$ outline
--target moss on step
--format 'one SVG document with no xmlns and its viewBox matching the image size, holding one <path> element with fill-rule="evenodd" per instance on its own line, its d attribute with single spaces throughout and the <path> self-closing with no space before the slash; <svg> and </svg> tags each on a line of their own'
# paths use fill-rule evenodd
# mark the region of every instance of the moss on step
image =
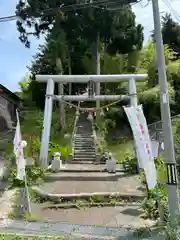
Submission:
<svg viewBox="0 0 180 240">
<path fill-rule="evenodd" d="M 129 204 L 139 204 L 139 201 L 135 200 L 134 199 L 129 197 L 125 199 L 123 199 L 120 197 L 115 195 L 113 196 L 104 196 L 100 195 L 87 197 L 83 197 L 68 199 L 64 198 L 54 199 L 51 200 L 46 198 L 42 198 L 35 193 L 34 195 L 31 195 L 31 200 L 35 203 L 37 203 L 42 204 L 43 208 L 65 208 L 63 209 L 75 208 L 80 209 L 84 207 L 91 207 L 96 206 L 100 207 L 107 206 L 115 206 L 119 205 L 123 206 Z"/>
</svg>

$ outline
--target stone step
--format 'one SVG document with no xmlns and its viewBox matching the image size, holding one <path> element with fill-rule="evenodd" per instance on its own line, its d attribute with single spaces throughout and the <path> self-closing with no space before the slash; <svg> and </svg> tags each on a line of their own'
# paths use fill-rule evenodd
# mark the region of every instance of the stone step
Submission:
<svg viewBox="0 0 180 240">
<path fill-rule="evenodd" d="M 77 130 L 77 132 L 81 132 L 86 133 L 92 132 L 92 128 L 90 128 L 86 127 L 88 128 L 84 127 L 85 128 L 78 127 Z"/>
<path fill-rule="evenodd" d="M 82 144 L 84 143 L 80 144 L 79 143 L 77 144 L 78 143 L 74 144 L 74 148 L 78 147 L 85 148 L 89 148 L 94 149 L 95 147 L 95 145 L 93 144 L 84 144 L 86 143 Z"/>
<path fill-rule="evenodd" d="M 74 139 L 79 141 L 83 140 L 90 141 L 94 141 L 94 138 L 92 137 L 77 137 L 77 135 Z"/>
<path fill-rule="evenodd" d="M 91 145 L 89 146 L 94 145 L 96 144 L 92 141 L 90 142 L 83 141 L 79 142 L 81 141 L 74 141 L 73 144 L 76 145 L 74 144 L 79 145 L 77 144 L 83 145 L 81 144 L 87 145 Z"/>
<path fill-rule="evenodd" d="M 79 143 L 81 142 L 73 142 L 73 145 L 79 146 L 77 145 L 83 146 L 81 145 L 85 146 L 89 146 L 87 147 L 91 146 L 95 146 L 95 143 L 93 142 L 89 143 L 83 142 Z"/>
<path fill-rule="evenodd" d="M 94 134 L 91 132 L 83 132 L 85 133 L 79 132 L 77 130 L 76 135 L 78 135 L 78 137 L 90 137 Z"/>
<path fill-rule="evenodd" d="M 95 150 L 91 150 L 93 151 L 74 151 L 74 154 L 87 155 L 89 154 L 90 155 L 94 154 L 93 155 L 96 153 Z"/>
<path fill-rule="evenodd" d="M 86 138 L 90 139 L 94 139 L 94 136 L 92 134 L 84 135 L 77 135 L 76 133 L 75 138 L 79 139 L 78 138 L 80 139 L 85 138 L 86 140 Z"/>
<path fill-rule="evenodd" d="M 90 161 L 90 159 L 86 160 L 87 159 L 77 159 L 75 158 L 71 161 L 67 163 L 73 164 L 71 163 L 80 164 L 94 164 L 95 163 L 95 159 L 91 159 Z"/>
<path fill-rule="evenodd" d="M 83 152 L 74 152 L 74 156 L 96 156 L 96 152 L 94 151 L 95 152 L 91 151 L 93 152 L 87 152 L 89 153 Z"/>
<path fill-rule="evenodd" d="M 74 158 L 78 159 L 76 158 L 81 159 L 89 159 L 89 158 L 94 160 L 96 156 L 96 154 L 94 153 L 90 155 L 88 154 L 83 154 L 85 155 L 81 154 L 76 154 L 72 155 L 74 156 Z"/>
<path fill-rule="evenodd" d="M 76 152 L 78 151 L 74 152 L 74 156 L 93 156 L 91 155 L 95 156 L 96 154 L 96 152 L 95 151 L 89 152 L 78 152 L 80 151 Z"/>
<path fill-rule="evenodd" d="M 84 199 L 93 198 L 105 200 L 106 199 L 111 199 L 112 197 L 117 198 L 124 200 L 135 201 L 143 200 L 145 196 L 145 194 L 141 192 L 135 191 L 137 190 L 132 190 L 129 192 L 117 192 L 113 191 L 109 192 L 92 192 L 64 193 L 58 193 L 53 191 L 53 194 L 49 193 L 46 188 L 40 187 L 42 188 L 36 187 L 34 187 L 32 188 L 39 197 L 46 197 L 46 199 L 52 201 L 56 201 L 56 203 L 59 199 L 59 202 L 70 200 L 69 201 L 76 199 Z M 53 188 L 48 188 L 51 189 Z"/>
<path fill-rule="evenodd" d="M 88 141 L 94 141 L 94 138 L 87 138 L 77 137 L 79 138 L 75 137 L 74 140 L 75 142 L 75 140 L 78 141 L 85 141 L 83 140 Z"/>
<path fill-rule="evenodd" d="M 80 152 L 82 150 L 86 150 L 81 152 L 87 152 L 85 151 L 90 152 L 95 152 L 96 151 L 94 146 L 94 149 L 93 147 L 89 147 L 77 146 L 79 147 L 75 146 L 74 149 L 77 153 L 77 151 Z"/>
<path fill-rule="evenodd" d="M 95 146 L 85 146 L 81 145 L 77 146 L 79 145 L 74 145 L 74 149 L 77 150 L 78 150 L 82 149 L 83 151 L 83 149 L 87 151 L 89 150 L 92 151 L 90 150 L 95 150 Z"/>
<path fill-rule="evenodd" d="M 78 160 L 76 161 L 94 161 L 95 159 L 95 155 L 94 157 L 92 156 L 86 156 L 85 158 L 82 156 L 77 156 L 79 157 L 75 156 L 74 155 L 74 159 L 73 157 L 74 161 Z"/>
<path fill-rule="evenodd" d="M 74 160 L 82 160 L 80 159 L 85 160 L 83 159 L 87 160 L 90 159 L 90 162 L 92 160 L 93 161 L 96 157 L 96 155 L 74 155 Z"/>
<path fill-rule="evenodd" d="M 67 162 L 65 162 L 65 168 L 61 169 L 60 172 L 75 172 L 79 174 L 79 173 L 81 174 L 82 172 L 91 173 L 103 172 L 107 172 L 107 170 L 105 168 L 105 164 L 100 162 L 98 163 L 94 162 L 94 164 L 77 164 L 73 162 L 73 164 L 71 164 L 72 160 Z M 116 164 L 116 172 L 126 172 L 124 165 L 120 164 Z"/>
<path fill-rule="evenodd" d="M 91 142 L 89 141 L 90 142 L 84 141 L 74 141 L 74 145 L 75 144 L 79 145 L 77 144 L 83 145 L 81 144 L 86 145 L 95 145 L 95 144 L 92 140 Z"/>
<path fill-rule="evenodd" d="M 89 165 L 90 166 L 95 165 L 96 166 L 98 164 L 103 166 L 104 165 L 106 164 L 103 162 L 98 162 L 95 160 L 91 161 L 87 161 L 81 160 L 82 161 L 76 160 L 72 160 L 67 162 L 70 166 L 71 165 L 77 164 L 76 165 L 78 164 L 82 166 L 83 165 Z"/>
<path fill-rule="evenodd" d="M 128 201 L 126 199 L 122 200 L 119 202 L 117 201 L 116 197 L 111 197 L 110 201 L 108 203 L 109 198 L 104 198 L 104 200 L 103 201 L 95 202 L 97 201 L 91 202 L 89 203 L 86 199 L 82 199 L 81 202 L 80 208 L 85 208 L 85 209 L 90 207 L 92 210 L 92 207 L 101 207 L 99 208 L 106 207 L 123 207 L 128 206 L 129 208 L 136 207 L 140 208 L 141 205 L 140 205 L 139 201 L 135 201 L 133 198 L 130 202 L 129 198 Z M 67 202 L 59 203 L 55 203 L 51 202 L 47 203 L 43 208 L 45 210 L 53 209 L 58 210 L 60 209 L 72 210 L 72 208 L 78 208 L 77 203 L 73 201 L 69 201 Z M 98 238 L 99 240 L 101 239 L 99 238 Z M 89 240 L 89 238 L 87 239 Z M 96 237 L 95 239 L 97 239 Z"/>
<path fill-rule="evenodd" d="M 85 129 L 79 128 L 77 128 L 76 133 L 85 134 L 92 134 L 93 130 L 92 132 L 92 129 L 84 128 Z"/>
<path fill-rule="evenodd" d="M 85 136 L 89 135 L 93 135 L 93 131 L 82 131 L 84 132 L 80 131 L 77 130 L 76 133 L 76 135 L 84 135 L 82 136 L 86 135 Z"/>
<path fill-rule="evenodd" d="M 80 171 L 79 173 L 77 172 L 73 172 L 71 173 L 63 171 L 65 172 L 61 172 L 54 173 L 50 173 L 46 174 L 45 179 L 61 180 L 66 181 L 77 181 L 81 180 L 82 182 L 85 181 L 89 182 L 93 181 L 97 181 L 101 183 L 100 184 L 103 182 L 116 181 L 120 181 L 121 178 L 129 176 L 129 173 L 120 172 L 112 173 L 108 173 L 107 171 L 95 172 L 90 172 L 88 173 Z"/>
<path fill-rule="evenodd" d="M 81 153 L 85 153 L 83 152 L 87 153 L 91 153 L 94 152 L 95 154 L 95 151 L 96 153 L 95 148 L 89 149 L 89 150 L 82 148 L 83 149 L 78 149 L 74 148 L 74 152 L 79 153 L 80 152 Z"/>
<path fill-rule="evenodd" d="M 77 143 L 94 143 L 94 140 L 88 140 L 84 139 L 76 140 L 76 138 L 74 142 Z"/>
</svg>

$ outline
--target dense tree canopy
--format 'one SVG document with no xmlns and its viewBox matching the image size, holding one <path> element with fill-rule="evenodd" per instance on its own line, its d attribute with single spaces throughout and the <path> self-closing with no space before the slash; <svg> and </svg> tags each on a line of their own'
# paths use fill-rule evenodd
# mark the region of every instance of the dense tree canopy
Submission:
<svg viewBox="0 0 180 240">
<path fill-rule="evenodd" d="M 173 50 L 174 60 L 180 57 L 180 27 L 179 23 L 175 22 L 172 18 L 171 14 L 167 14 L 167 12 L 162 18 L 162 31 L 163 43 L 167 45 Z M 155 37 L 154 35 L 154 31 L 152 35 L 153 41 Z"/>
<path fill-rule="evenodd" d="M 40 47 L 29 68 L 32 74 L 54 74 L 58 73 L 56 66 L 57 57 L 61 59 L 64 74 L 90 74 L 95 73 L 97 41 L 96 41 L 98 34 L 100 39 L 99 46 L 99 50 L 101 58 L 101 74 L 126 73 L 148 73 L 148 82 L 138 84 L 139 101 L 143 104 L 148 123 L 160 119 L 160 108 L 156 56 L 154 42 L 149 42 L 142 50 L 143 38 L 143 29 L 141 25 L 136 25 L 135 20 L 135 16 L 131 9 L 130 5 L 121 5 L 117 11 L 110 11 L 105 8 L 100 7 L 96 8 L 91 7 L 79 9 L 73 8 L 67 11 L 57 11 L 57 5 L 64 3 L 54 0 L 40 1 L 28 0 L 26 4 L 19 1 L 17 8 L 17 14 L 22 17 L 17 23 L 21 41 L 28 47 L 30 47 L 28 40 L 28 26 L 31 33 L 37 36 L 46 33 L 45 43 Z M 179 85 L 179 80 L 180 66 L 179 61 L 174 61 L 174 51 L 178 52 L 178 37 L 179 25 L 173 22 L 169 15 L 166 15 L 163 20 L 163 25 L 162 34 L 163 32 L 164 47 L 169 88 L 170 101 L 173 114 L 178 113 L 180 104 Z M 29 82 L 25 92 L 31 96 L 32 101 L 35 101 L 37 106 L 43 107 L 44 103 L 45 87 L 35 82 L 32 78 Z M 119 94 L 123 93 L 126 88 L 126 84 L 109 84 L 101 84 L 101 92 L 106 93 Z M 113 108 L 116 113 L 117 121 L 124 120 L 123 110 L 122 112 L 118 106 Z M 69 0 L 65 5 L 76 4 L 75 0 Z M 77 83 L 73 90 L 74 92 L 81 87 Z M 110 111 L 107 116 L 114 118 Z M 167 35 L 173 35 L 175 40 Z M 51 8 L 51 12 L 46 10 Z M 52 8 L 56 10 L 52 12 Z"/>
<path fill-rule="evenodd" d="M 56 64 L 56 59 L 60 57 L 63 67 L 63 72 L 66 74 L 86 74 L 90 73 L 89 66 L 91 66 L 91 74 L 96 72 L 95 68 L 96 62 L 95 58 L 97 46 L 97 36 L 99 36 L 100 45 L 104 52 L 111 55 L 116 55 L 116 53 L 128 54 L 141 49 L 143 42 L 143 29 L 141 25 L 136 25 L 135 16 L 131 9 L 130 5 L 119 5 L 118 10 L 114 11 L 110 11 L 102 5 L 82 8 L 77 7 L 77 0 L 68 0 L 64 1 L 50 0 L 45 1 L 41 0 L 29 0 L 25 2 L 19 0 L 16 13 L 20 18 L 17 22 L 17 27 L 20 34 L 20 40 L 24 43 L 26 47 L 30 47 L 29 36 L 32 34 L 38 37 L 42 34 L 46 33 L 45 45 L 39 47 L 39 52 L 35 55 L 30 69 L 33 74 L 53 74 L 57 73 Z M 42 96 L 41 102 L 43 102 L 43 93 L 46 88 L 42 87 L 38 87 L 38 84 L 32 81 L 29 87 L 39 90 L 41 88 Z M 34 99 L 39 98 L 38 94 L 33 93 Z M 87 68 L 87 61 L 91 62 Z M 63 4 L 62 8 L 59 7 Z"/>
<path fill-rule="evenodd" d="M 142 25 L 136 26 L 135 20 L 135 16 L 132 12 L 130 5 L 123 5 L 116 11 L 111 11 L 101 6 L 95 7 L 88 7 L 79 9 L 78 7 L 68 7 L 69 6 L 77 6 L 77 1 L 73 0 L 60 1 L 54 0 L 42 1 L 44 0 L 29 0 L 25 2 L 19 0 L 16 13 L 21 18 L 17 22 L 17 26 L 20 33 L 20 39 L 27 47 L 31 46 L 27 35 L 32 34 L 38 36 L 42 33 L 49 31 L 56 25 L 60 34 L 63 29 L 66 34 L 67 45 L 72 47 L 76 44 L 77 39 L 84 38 L 90 44 L 96 40 L 97 33 L 100 33 L 100 40 L 109 45 L 109 49 L 113 49 L 113 53 L 117 52 L 117 51 L 125 53 L 132 51 L 134 49 L 141 49 L 143 41 Z M 62 4 L 67 7 L 61 8 Z"/>
<path fill-rule="evenodd" d="M 162 32 L 163 40 L 164 44 L 166 44 L 176 53 L 178 58 L 180 57 L 180 25 L 174 21 L 173 20 L 170 14 L 166 14 L 163 18 L 162 25 Z"/>
</svg>

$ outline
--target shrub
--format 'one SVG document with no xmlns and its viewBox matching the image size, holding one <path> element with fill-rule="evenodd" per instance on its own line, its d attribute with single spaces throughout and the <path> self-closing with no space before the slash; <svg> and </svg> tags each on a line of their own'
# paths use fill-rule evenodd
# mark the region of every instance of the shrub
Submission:
<svg viewBox="0 0 180 240">
<path fill-rule="evenodd" d="M 147 196 L 143 201 L 141 207 L 143 211 L 143 217 L 146 218 L 152 219 L 156 219 L 160 216 L 158 207 L 158 203 L 157 200 L 159 201 L 160 208 L 164 216 L 163 218 L 165 218 L 162 220 L 167 221 L 168 219 L 168 204 L 167 189 L 166 189 L 164 184 L 166 179 L 167 179 L 166 173 L 166 169 L 164 163 L 164 161 L 162 157 L 159 157 L 155 160 L 157 175 L 158 200 L 157 198 L 157 194 L 156 189 L 150 190 L 147 189 Z M 145 177 L 144 173 L 141 174 L 142 183 L 145 184 L 146 184 Z"/>
<path fill-rule="evenodd" d="M 37 166 L 32 166 L 29 168 L 30 167 L 26 167 L 26 174 L 27 182 L 28 186 L 30 186 L 38 184 L 45 176 L 45 172 L 41 167 Z M 8 180 L 10 188 L 11 187 L 23 187 L 25 186 L 25 182 L 17 179 L 16 177 L 17 173 L 17 171 L 16 167 L 12 167 L 10 173 Z"/>
<path fill-rule="evenodd" d="M 137 173 L 137 159 L 135 155 L 136 154 L 134 154 L 131 152 L 126 152 L 125 156 L 121 162 L 120 163 L 124 165 L 126 170 L 131 173 Z"/>
<path fill-rule="evenodd" d="M 52 159 L 53 157 L 56 152 L 60 152 L 63 160 L 67 160 L 68 156 L 72 153 L 72 148 L 68 146 L 61 146 L 57 144 L 52 145 L 49 149 L 49 154 Z"/>
</svg>

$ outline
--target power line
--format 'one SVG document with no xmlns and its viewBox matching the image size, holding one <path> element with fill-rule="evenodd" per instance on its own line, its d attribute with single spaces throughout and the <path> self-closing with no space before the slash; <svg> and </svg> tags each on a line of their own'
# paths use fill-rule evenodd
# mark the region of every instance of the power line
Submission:
<svg viewBox="0 0 180 240">
<path fill-rule="evenodd" d="M 66 12 L 76 10 L 80 10 L 89 7 L 95 7 L 104 8 L 104 9 L 108 7 L 108 5 L 115 4 L 127 4 L 126 1 L 127 0 L 116 0 L 110 1 L 106 0 L 102 0 L 100 1 L 96 1 L 89 3 L 83 3 L 67 5 L 64 6 L 64 4 L 59 6 L 60 7 L 54 8 L 50 8 L 44 9 L 41 13 L 37 13 L 37 15 L 33 15 L 33 17 L 41 17 L 42 15 L 51 13 L 60 11 L 64 11 Z M 0 23 L 3 22 L 13 21 L 19 19 L 21 19 L 21 17 L 17 15 L 9 15 L 11 16 L 1 17 L 0 18 Z"/>
<path fill-rule="evenodd" d="M 171 4 L 168 0 L 163 0 L 163 1 L 170 11 L 174 16 L 178 22 L 179 24 L 180 22 L 180 16 L 174 9 Z"/>
</svg>

